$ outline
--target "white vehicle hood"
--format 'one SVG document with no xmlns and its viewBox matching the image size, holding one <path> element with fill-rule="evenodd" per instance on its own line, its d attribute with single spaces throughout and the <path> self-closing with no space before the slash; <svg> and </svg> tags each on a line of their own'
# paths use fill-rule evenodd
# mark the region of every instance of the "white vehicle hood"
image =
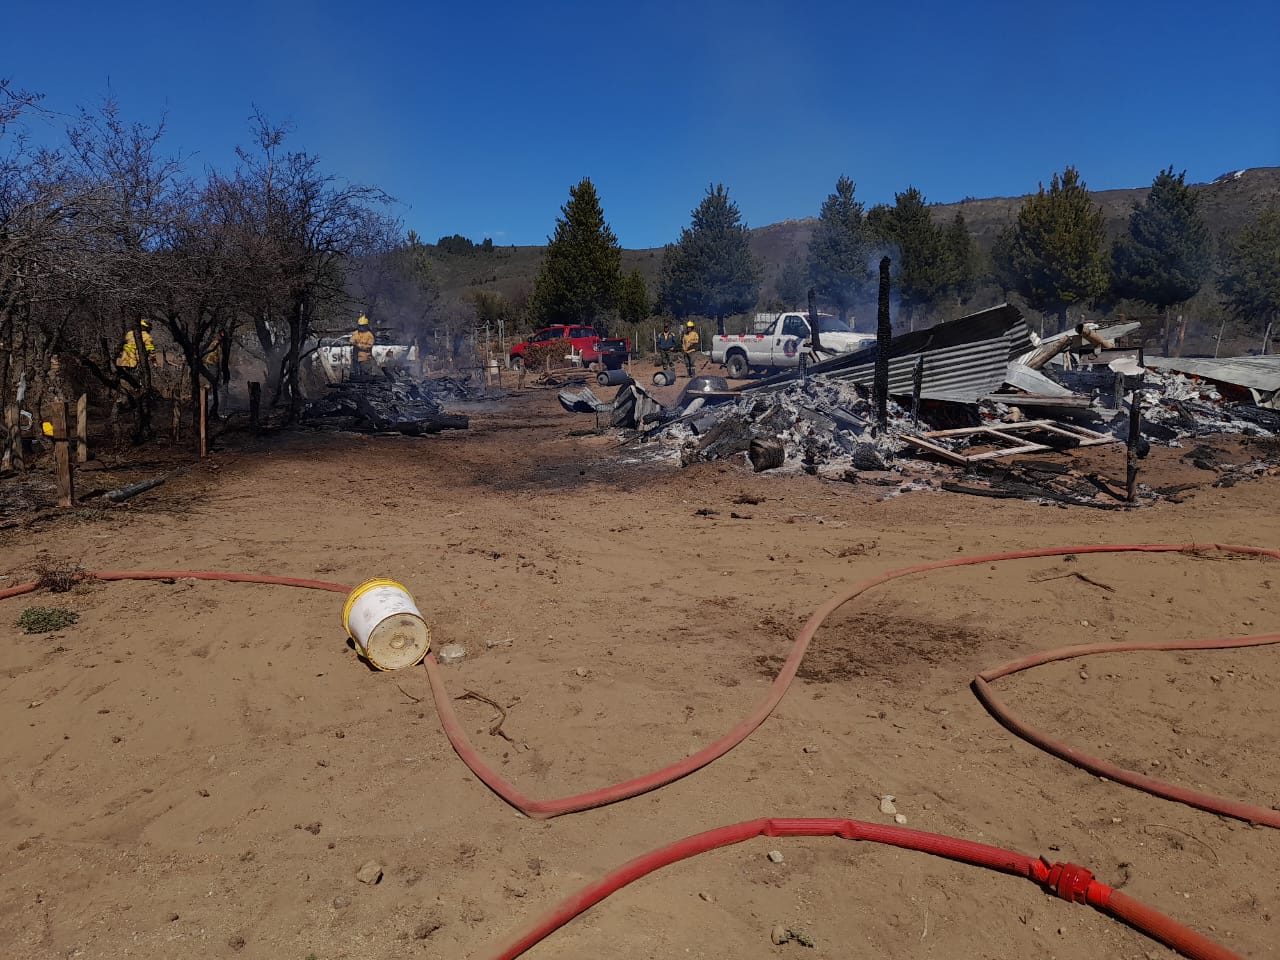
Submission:
<svg viewBox="0 0 1280 960">
<path fill-rule="evenodd" d="M 821 345 L 824 351 L 831 351 L 839 353 L 847 353 L 856 351 L 875 343 L 877 337 L 873 334 L 829 332 L 820 334 Z"/>
</svg>

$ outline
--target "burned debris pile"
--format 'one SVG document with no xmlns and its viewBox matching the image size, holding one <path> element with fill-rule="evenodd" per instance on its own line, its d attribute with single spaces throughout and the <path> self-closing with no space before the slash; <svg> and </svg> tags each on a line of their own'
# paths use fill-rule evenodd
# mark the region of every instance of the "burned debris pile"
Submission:
<svg viewBox="0 0 1280 960">
<path fill-rule="evenodd" d="M 871 392 L 877 347 L 837 356 L 732 390 L 718 377 L 695 377 L 674 405 L 664 406 L 633 381 L 624 382 L 611 405 L 586 389 L 561 398 L 566 409 L 609 414 L 609 423 L 684 465 L 737 458 L 757 471 L 779 469 L 904 490 L 943 489 L 968 494 L 1110 509 L 1163 498 L 1178 499 L 1190 485 L 1154 489 L 1136 482 L 1137 464 L 1154 444 L 1178 448 L 1214 434 L 1237 434 L 1258 444 L 1258 457 L 1240 465 L 1199 456 L 1217 475 L 1216 486 L 1279 471 L 1280 404 L 1280 358 L 1245 358 L 1234 361 L 1144 361 L 1141 345 L 1126 345 L 1123 338 L 1138 327 L 1131 323 L 1100 329 L 1091 323 L 1052 337 L 1035 338 L 1016 309 L 1008 304 L 892 339 L 889 350 L 888 422 L 878 426 Z M 1115 454 L 1054 461 L 1046 456 L 1094 447 L 1115 449 Z M 1110 476 L 1088 466 L 1106 463 Z M 1130 423 L 1140 426 L 1129 444 Z"/>
<path fill-rule="evenodd" d="M 468 429 L 468 416 L 443 412 L 445 404 L 481 399 L 482 391 L 470 384 L 470 377 L 442 377 L 420 380 L 411 378 L 404 372 L 387 370 L 383 376 L 357 377 L 329 386 L 326 395 L 307 405 L 303 418 L 314 425 L 340 429 L 379 433 L 392 432 L 413 436 L 453 429 Z"/>
</svg>

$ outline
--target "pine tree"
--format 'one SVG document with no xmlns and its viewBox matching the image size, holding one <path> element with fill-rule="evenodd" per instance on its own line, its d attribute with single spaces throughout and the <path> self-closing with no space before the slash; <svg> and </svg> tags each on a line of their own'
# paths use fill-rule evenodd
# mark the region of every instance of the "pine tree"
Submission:
<svg viewBox="0 0 1280 960">
<path fill-rule="evenodd" d="M 842 321 L 847 321 L 851 309 L 860 293 L 867 287 L 870 277 L 867 261 L 869 250 L 862 204 L 854 198 L 855 184 L 848 176 L 840 176 L 835 190 L 822 205 L 818 222 L 809 244 L 808 254 L 810 278 L 818 293 L 835 306 Z"/>
<path fill-rule="evenodd" d="M 761 269 L 749 249 L 749 234 L 736 204 L 731 201 L 724 185 L 709 186 L 706 196 L 692 214 L 691 226 L 683 229 L 679 241 L 665 247 L 661 271 L 660 298 L 665 308 L 678 317 L 697 315 L 715 318 L 718 333 L 724 335 L 724 317 L 748 310 L 758 301 Z"/>
<path fill-rule="evenodd" d="M 868 212 L 866 220 L 869 233 L 876 239 L 893 247 L 898 271 L 898 288 L 901 311 L 905 316 L 908 329 L 914 329 L 914 315 L 918 308 L 933 303 L 944 291 L 947 277 L 942 232 L 934 223 L 923 196 L 917 188 L 912 187 L 895 195 L 895 206 L 879 205 Z"/>
<path fill-rule="evenodd" d="M 1117 239 L 1112 249 L 1113 289 L 1118 296 L 1140 300 L 1156 308 L 1164 316 L 1165 354 L 1169 352 L 1172 329 L 1169 319 L 1169 308 L 1188 300 L 1198 292 L 1210 269 L 1210 235 L 1198 209 L 1198 198 L 1185 183 L 1185 171 L 1175 176 L 1171 167 L 1157 175 L 1145 200 L 1135 202 L 1129 218 L 1127 234 Z"/>
<path fill-rule="evenodd" d="M 775 284 L 777 296 L 786 308 L 793 310 L 799 309 L 805 299 L 808 283 L 808 279 L 804 264 L 797 254 L 793 254 L 783 266 Z"/>
<path fill-rule="evenodd" d="M 640 272 L 637 268 L 622 278 L 619 290 L 619 316 L 624 322 L 634 324 L 639 323 L 649 317 L 651 306 L 646 284 Z"/>
<path fill-rule="evenodd" d="M 972 296 L 977 287 L 979 268 L 979 251 L 970 233 L 963 212 L 957 211 L 952 221 L 943 230 L 942 243 L 946 275 L 945 290 L 960 303 Z"/>
<path fill-rule="evenodd" d="M 554 235 L 550 238 L 529 305 L 530 315 L 536 322 L 593 325 L 604 332 L 607 314 L 616 306 L 620 281 L 621 253 L 617 239 L 606 222 L 596 190 L 589 178 L 585 178 L 570 190 L 569 200 L 561 209 L 562 216 L 557 219 Z"/>
<path fill-rule="evenodd" d="M 1026 199 L 1018 213 L 1016 223 L 1001 233 L 993 252 L 999 280 L 1006 288 L 1017 292 L 1035 309 L 1056 314 L 1060 331 L 1066 329 L 1067 310 L 1070 305 L 1092 301 L 1107 291 L 1109 284 L 1108 265 L 1104 247 L 1105 234 L 1102 211 L 1093 201 L 1077 170 L 1069 165 L 1061 176 L 1055 173 L 1048 192 L 1041 183 L 1037 194 Z"/>
<path fill-rule="evenodd" d="M 1220 285 L 1228 310 L 1239 320 L 1256 329 L 1263 329 L 1263 353 L 1268 351 L 1270 339 L 1280 318 L 1280 205 L 1273 203 L 1261 211 L 1254 221 L 1244 226 L 1233 241 L 1224 240 Z"/>
</svg>

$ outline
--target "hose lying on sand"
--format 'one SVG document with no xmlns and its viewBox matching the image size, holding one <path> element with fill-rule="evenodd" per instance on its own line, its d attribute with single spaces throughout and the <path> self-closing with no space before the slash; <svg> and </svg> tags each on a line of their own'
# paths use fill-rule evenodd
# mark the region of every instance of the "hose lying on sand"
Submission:
<svg viewBox="0 0 1280 960">
<path fill-rule="evenodd" d="M 1028 877 L 1069 900 L 1089 903 L 1197 960 L 1227 960 L 1236 956 L 1150 908 L 1098 882 L 1083 867 L 1048 863 L 999 849 L 952 838 L 849 820 L 805 820 L 765 819 L 719 828 L 642 856 L 576 894 L 544 916 L 493 957 L 515 957 L 596 902 L 640 876 L 681 859 L 757 836 L 835 836 L 892 844 Z M 452 746 L 466 765 L 501 798 L 530 817 L 544 819 L 602 806 L 661 787 L 708 765 L 741 743 L 768 717 L 787 691 L 817 630 L 838 607 L 876 586 L 901 578 L 947 568 L 1077 554 L 1110 553 L 1196 553 L 1221 552 L 1280 559 L 1280 551 L 1244 546 L 1203 544 L 1125 544 L 1041 548 L 947 559 L 900 568 L 856 584 L 820 605 L 800 631 L 787 658 L 762 701 L 724 736 L 680 761 L 632 780 L 569 797 L 541 801 L 526 797 L 488 765 L 471 744 L 454 713 L 434 656 L 427 656 L 425 665 L 439 717 Z M 1280 828 L 1280 815 L 1272 811 L 1192 791 L 1118 768 L 1044 736 L 1020 720 L 994 696 L 989 684 L 1000 677 L 1044 663 L 1087 654 L 1128 650 L 1225 649 L 1280 642 L 1280 633 L 1254 637 L 1166 644 L 1116 644 L 1069 648 L 1038 654 L 983 672 L 973 681 L 976 693 L 998 719 L 1018 735 L 1072 763 L 1143 790 L 1225 815 Z M 276 585 L 348 593 L 351 588 L 333 582 L 265 575 L 198 571 L 104 571 L 83 574 L 86 579 L 113 580 L 201 579 Z M 0 600 L 35 591 L 40 584 L 32 582 L 0 590 Z"/>
<path fill-rule="evenodd" d="M 1195 544 L 1130 544 L 1040 548 L 975 556 L 962 556 L 900 568 L 860 582 L 827 600 L 814 612 L 798 634 L 785 661 L 760 703 L 725 735 L 683 760 L 631 780 L 568 797 L 541 801 L 526 796 L 489 765 L 471 743 L 454 712 L 437 664 L 429 656 L 425 664 L 437 710 L 446 733 L 457 754 L 478 778 L 510 805 L 534 819 L 545 819 L 602 806 L 656 789 L 706 766 L 744 741 L 771 713 L 787 691 L 817 630 L 837 608 L 871 589 L 894 580 L 943 569 L 1016 560 L 1099 553 L 1194 553 L 1223 552 L 1280 559 L 1280 551 L 1246 546 Z M 1229 816 L 1280 828 L 1280 813 L 1186 790 L 1142 775 L 1115 776 L 1119 768 L 1107 766 L 1116 780 L 1156 794 Z M 998 677 L 1052 659 L 1061 659 L 1064 651 L 1051 651 L 1038 661 L 1000 667 L 980 675 L 974 686 L 985 704 L 1015 732 L 1051 753 L 1092 770 L 1105 764 L 1053 741 L 1017 720 L 992 694 L 987 684 Z M 1166 649 L 1221 649 L 1280 642 L 1280 634 L 1230 640 L 1201 641 L 1169 645 Z M 1161 649 L 1155 646 L 1123 645 L 1116 649 Z"/>
<path fill-rule="evenodd" d="M 866 841 L 919 851 L 1028 879 L 1069 902 L 1087 904 L 1130 925 L 1193 960 L 1241 960 L 1237 955 L 1150 907 L 1098 881 L 1086 868 L 1071 864 L 1055 864 L 991 846 L 905 828 L 845 819 L 811 819 L 767 818 L 719 827 L 642 855 L 573 894 L 537 918 L 503 944 L 483 955 L 484 960 L 513 960 L 587 909 L 639 878 L 671 864 L 722 847 L 759 837 L 837 836 L 845 839 Z"/>
</svg>

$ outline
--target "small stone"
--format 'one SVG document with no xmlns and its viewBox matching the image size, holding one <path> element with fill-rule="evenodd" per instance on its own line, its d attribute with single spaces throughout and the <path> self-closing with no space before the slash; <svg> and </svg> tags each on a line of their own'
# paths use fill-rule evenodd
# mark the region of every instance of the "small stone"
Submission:
<svg viewBox="0 0 1280 960">
<path fill-rule="evenodd" d="M 320 833 L 322 826 L 321 822 L 316 821 L 306 825 L 304 829 L 313 835 L 317 835 Z"/>
<path fill-rule="evenodd" d="M 417 924 L 413 931 L 413 938 L 419 940 L 426 940 L 437 930 L 441 928 L 443 924 L 434 918 L 430 918 Z"/>
<path fill-rule="evenodd" d="M 895 797 L 892 795 L 882 795 L 879 799 L 879 809 L 882 814 L 889 815 L 893 815 L 898 812 L 894 803 Z"/>
<path fill-rule="evenodd" d="M 45 701 L 41 699 L 29 701 L 28 708 L 30 709 L 37 708 L 42 705 Z"/>
<path fill-rule="evenodd" d="M 198 795 L 204 798 L 210 797 L 210 792 L 206 789 L 202 788 L 197 791 Z"/>
<path fill-rule="evenodd" d="M 167 916 L 168 922 L 174 922 L 179 920 L 179 914 L 175 912 L 170 912 Z"/>
<path fill-rule="evenodd" d="M 787 928 L 780 924 L 775 924 L 771 931 L 770 938 L 773 944 L 778 945 L 782 945 L 788 942 L 791 938 L 791 933 Z"/>
<path fill-rule="evenodd" d="M 1158 759 L 1151 759 L 1150 762 L 1150 766 L 1155 767 L 1159 767 L 1161 764 Z"/>
<path fill-rule="evenodd" d="M 1208 678 L 1213 682 L 1218 684 L 1222 679 L 1221 675 L 1213 674 Z"/>
<path fill-rule="evenodd" d="M 1114 824 L 1119 824 L 1123 822 L 1122 817 L 1112 817 L 1110 821 Z"/>
<path fill-rule="evenodd" d="M 449 665 L 461 662 L 466 656 L 466 652 L 465 647 L 460 644 L 445 644 L 438 652 L 437 659 L 440 663 Z"/>
<path fill-rule="evenodd" d="M 1090 622 L 1086 619 L 1082 619 L 1079 624 L 1084 627 L 1090 627 Z"/>
<path fill-rule="evenodd" d="M 1089 680 L 1089 674 L 1083 668 L 1079 672 L 1079 676 L 1081 680 Z"/>
<path fill-rule="evenodd" d="M 707 892 L 703 891 L 698 894 L 699 898 L 705 902 L 713 903 L 715 899 L 714 896 Z"/>
<path fill-rule="evenodd" d="M 509 637 L 505 638 L 492 638 L 485 641 L 485 644 L 488 649 L 492 649 L 502 647 L 510 647 L 513 643 L 513 639 Z"/>
<path fill-rule="evenodd" d="M 819 747 L 815 745 L 807 745 L 803 747 L 803 752 L 807 754 L 814 754 L 819 752 Z"/>
<path fill-rule="evenodd" d="M 897 813 L 894 817 L 895 823 L 899 825 L 905 825 L 907 822 L 907 816 L 901 813 Z"/>
<path fill-rule="evenodd" d="M 345 732 L 342 730 L 337 730 L 334 735 L 338 739 L 345 739 Z"/>
<path fill-rule="evenodd" d="M 366 884 L 377 884 L 381 879 L 383 875 L 383 868 L 376 860 L 370 860 L 360 867 L 356 875 L 357 880 Z"/>
<path fill-rule="evenodd" d="M 227 942 L 229 947 L 236 951 L 243 949 L 246 944 L 246 941 L 244 937 L 240 935 L 235 935 L 230 937 Z"/>
<path fill-rule="evenodd" d="M 586 677 L 588 674 L 588 670 L 584 667 L 579 667 L 575 668 L 574 673 L 579 677 Z"/>
<path fill-rule="evenodd" d="M 783 854 L 777 850 L 768 851 L 767 858 L 774 863 L 782 863 L 784 859 Z"/>
<path fill-rule="evenodd" d="M 340 910 L 345 909 L 350 906 L 352 901 L 349 897 L 340 895 L 333 899 L 332 904 L 334 908 Z"/>
</svg>

